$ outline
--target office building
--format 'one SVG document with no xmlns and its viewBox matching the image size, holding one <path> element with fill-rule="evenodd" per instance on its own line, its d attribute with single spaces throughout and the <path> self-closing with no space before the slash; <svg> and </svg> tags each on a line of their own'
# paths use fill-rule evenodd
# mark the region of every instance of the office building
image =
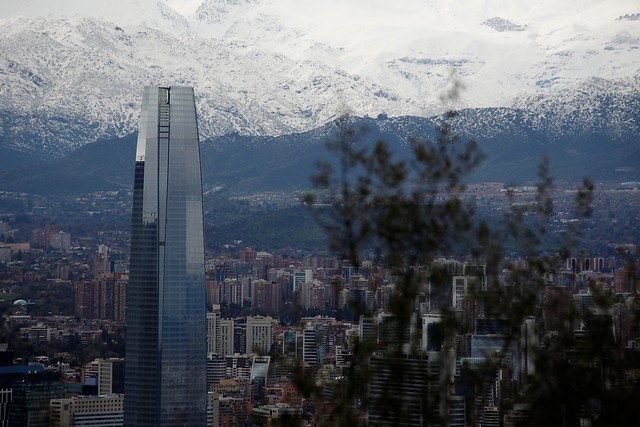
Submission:
<svg viewBox="0 0 640 427">
<path fill-rule="evenodd" d="M 282 339 L 283 347 L 282 352 L 284 356 L 295 359 L 297 358 L 298 344 L 298 332 L 294 329 L 290 329 L 283 332 L 283 341 Z"/>
<path fill-rule="evenodd" d="M 122 394 L 124 391 L 124 360 L 112 358 L 113 359 L 100 360 L 98 363 L 98 395 Z"/>
<path fill-rule="evenodd" d="M 303 329 L 302 358 L 305 366 L 310 367 L 317 367 L 323 365 L 326 346 L 325 326 L 321 323 L 307 323 Z"/>
<path fill-rule="evenodd" d="M 308 268 L 300 271 L 296 271 L 292 273 L 291 280 L 291 288 L 292 292 L 299 291 L 303 283 L 311 282 L 313 279 L 313 270 Z"/>
<path fill-rule="evenodd" d="M 265 396 L 265 388 L 267 384 L 269 369 L 271 358 L 270 356 L 254 356 L 252 363 L 250 376 L 252 400 L 254 402 L 259 402 L 264 400 Z"/>
<path fill-rule="evenodd" d="M 221 380 L 226 378 L 226 360 L 225 356 L 220 356 L 213 353 L 209 353 L 207 360 L 207 389 L 210 390 L 212 386 L 219 384 Z"/>
<path fill-rule="evenodd" d="M 50 425 L 53 427 L 73 427 L 77 426 L 106 427 L 114 427 L 123 425 L 123 395 L 119 394 L 109 394 L 111 395 L 91 396 L 80 396 L 65 398 L 51 399 L 50 404 Z"/>
<path fill-rule="evenodd" d="M 144 91 L 137 146 L 135 166 L 131 242 L 130 277 L 127 295 L 127 341 L 126 345 L 124 421 L 126 426 L 205 425 L 207 400 L 206 381 L 206 320 L 202 185 L 197 123 L 193 88 L 179 87 L 146 87 Z"/>
<path fill-rule="evenodd" d="M 445 333 L 443 320 L 444 318 L 443 314 L 429 313 L 422 316 L 422 351 L 440 351 L 445 342 Z"/>
<path fill-rule="evenodd" d="M 60 375 L 55 372 L 34 371 L 15 375 L 13 381 L 11 388 L 12 394 L 12 400 L 9 404 L 8 419 L 8 425 L 13 426 L 36 427 L 49 425 L 49 403 L 51 399 L 63 398 L 65 392 L 64 387 L 60 379 Z"/>
<path fill-rule="evenodd" d="M 235 323 L 233 319 L 220 319 L 218 323 L 217 329 L 216 342 L 216 354 L 223 356 L 230 355 L 234 355 L 234 339 Z"/>
<path fill-rule="evenodd" d="M 394 314 L 381 312 L 377 314 L 375 320 L 377 332 L 377 343 L 380 348 L 387 352 L 393 352 L 393 349 L 400 349 L 403 354 L 410 354 L 413 344 L 416 328 L 416 318 L 415 313 L 402 320 Z M 404 325 L 399 322 L 406 322 Z"/>
<path fill-rule="evenodd" d="M 371 381 L 368 386 L 368 390 L 370 405 L 367 415 L 367 420 L 370 425 L 387 426 L 420 427 L 430 425 L 440 425 L 441 417 L 438 398 L 439 367 L 437 362 L 431 361 L 427 356 L 419 357 L 389 358 L 371 357 L 370 362 Z"/>
<path fill-rule="evenodd" d="M 237 318 L 234 320 L 233 335 L 233 352 L 240 354 L 245 354 L 249 352 L 247 348 L 247 318 Z"/>
<path fill-rule="evenodd" d="M 253 282 L 252 307 L 259 312 L 269 315 L 278 313 L 281 307 L 282 295 L 282 287 L 281 283 L 258 279 Z"/>
<path fill-rule="evenodd" d="M 84 281 L 75 283 L 75 312 L 76 316 L 87 319 L 95 318 L 113 320 L 122 322 L 126 320 L 126 292 L 128 281 L 128 273 L 105 273 L 98 276 L 91 281 Z"/>
<path fill-rule="evenodd" d="M 270 352 L 272 341 L 272 328 L 273 320 L 271 317 L 255 316 L 249 316 L 246 321 L 246 352 L 250 353 L 267 354 Z"/>
<path fill-rule="evenodd" d="M 538 332 L 535 318 L 531 316 L 525 319 L 521 327 L 520 344 L 520 356 L 521 378 L 526 378 L 530 375 L 535 375 L 535 358 L 539 350 L 539 343 Z"/>
<path fill-rule="evenodd" d="M 218 330 L 220 319 L 220 311 L 214 312 L 208 312 L 206 316 L 207 316 L 207 354 L 218 354 L 217 339 Z"/>
</svg>

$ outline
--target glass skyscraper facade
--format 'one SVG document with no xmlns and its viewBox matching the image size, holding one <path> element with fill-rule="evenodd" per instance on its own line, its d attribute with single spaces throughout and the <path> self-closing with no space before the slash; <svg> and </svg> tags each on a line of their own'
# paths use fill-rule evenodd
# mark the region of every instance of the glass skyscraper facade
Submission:
<svg viewBox="0 0 640 427">
<path fill-rule="evenodd" d="M 144 91 L 137 146 L 134 184 L 131 243 L 130 272 L 127 300 L 127 322 L 125 380 L 125 426 L 204 426 L 206 422 L 206 321 L 203 220 L 201 169 L 194 93 L 191 87 L 167 87 L 146 87 Z"/>
</svg>

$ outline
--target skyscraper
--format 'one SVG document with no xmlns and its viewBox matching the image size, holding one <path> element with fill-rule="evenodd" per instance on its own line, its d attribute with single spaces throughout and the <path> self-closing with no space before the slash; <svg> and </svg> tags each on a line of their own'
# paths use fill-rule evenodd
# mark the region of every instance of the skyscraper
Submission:
<svg viewBox="0 0 640 427">
<path fill-rule="evenodd" d="M 201 171 L 194 93 L 191 87 L 146 87 L 144 91 L 136 154 L 131 238 L 130 281 L 128 289 L 125 377 L 125 426 L 204 426 L 206 422 L 206 317 L 205 294 L 203 219 Z"/>
</svg>

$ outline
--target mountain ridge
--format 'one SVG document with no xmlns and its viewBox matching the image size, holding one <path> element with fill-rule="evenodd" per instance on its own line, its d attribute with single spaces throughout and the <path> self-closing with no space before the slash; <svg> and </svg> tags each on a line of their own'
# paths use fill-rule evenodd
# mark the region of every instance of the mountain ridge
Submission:
<svg viewBox="0 0 640 427">
<path fill-rule="evenodd" d="M 619 122 L 624 126 L 626 102 L 639 92 L 640 30 L 633 19 L 622 19 L 640 12 L 634 1 L 582 2 L 579 9 L 572 1 L 541 1 L 530 7 L 526 1 L 480 1 L 467 8 L 452 2 L 402 0 L 402 8 L 379 2 L 306 2 L 303 8 L 288 0 L 215 1 L 143 0 L 134 3 L 121 0 L 108 7 L 82 1 L 13 1 L 9 1 L 0 18 L 0 73 L 0 147 L 39 160 L 60 159 L 89 142 L 129 135 L 136 130 L 143 85 L 186 85 L 195 86 L 202 139 L 236 133 L 255 136 L 287 135 L 317 128 L 343 114 L 432 117 L 445 110 L 439 97 L 447 90 L 453 71 L 457 80 L 466 86 L 453 108 L 511 108 L 527 110 L 530 116 L 557 115 L 559 123 L 567 123 L 566 115 L 578 117 L 587 130 L 591 121 L 601 123 L 602 109 L 613 109 L 624 116 Z"/>
<path fill-rule="evenodd" d="M 535 182 L 542 155 L 549 157 L 552 176 L 557 180 L 577 182 L 588 176 L 595 181 L 640 181 L 640 143 L 636 131 L 639 124 L 637 119 L 620 134 L 609 130 L 585 132 L 567 127 L 560 135 L 543 121 L 533 121 L 526 111 L 513 109 L 497 108 L 460 110 L 452 125 L 463 141 L 476 140 L 486 159 L 469 175 L 470 182 L 497 181 L 518 183 Z M 262 191 L 298 191 L 311 189 L 311 177 L 319 160 L 339 166 L 336 153 L 327 149 L 327 144 L 338 140 L 345 125 L 357 131 L 357 143 L 369 147 L 381 140 L 385 141 L 396 158 L 410 158 L 410 140 L 414 138 L 433 143 L 437 137 L 437 127 L 443 118 L 439 116 L 425 118 L 413 116 L 389 117 L 382 114 L 376 117 L 352 117 L 335 120 L 310 131 L 280 136 L 252 136 L 235 133 L 203 140 L 201 144 L 202 169 L 205 193 L 219 190 L 227 194 L 250 193 Z M 135 153 L 136 134 L 130 134 L 123 138 L 107 139 L 85 145 L 63 158 L 46 163 L 18 165 L 17 161 L 0 172 L 0 191 L 47 193 L 84 193 L 97 191 L 131 190 Z M 491 126 L 482 130 L 485 123 Z M 632 116 L 638 118 L 637 110 Z"/>
</svg>

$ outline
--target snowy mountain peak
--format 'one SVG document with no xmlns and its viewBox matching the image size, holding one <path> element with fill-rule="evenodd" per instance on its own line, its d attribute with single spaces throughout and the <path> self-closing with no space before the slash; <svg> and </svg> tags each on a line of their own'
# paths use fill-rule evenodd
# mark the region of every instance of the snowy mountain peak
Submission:
<svg viewBox="0 0 640 427">
<path fill-rule="evenodd" d="M 589 102 L 581 111 L 588 111 L 601 93 L 639 93 L 640 84 L 635 77 L 640 69 L 640 28 L 634 18 L 640 11 L 637 0 L 537 0 L 478 0 L 473 2 L 422 0 L 323 0 L 126 0 L 98 1 L 76 0 L 4 0 L 0 18 L 0 142 L 26 150 L 47 148 L 53 153 L 67 151 L 97 138 L 130 133 L 136 129 L 142 87 L 149 84 L 195 86 L 203 138 L 230 133 L 277 135 L 314 128 L 346 111 L 359 116 L 433 115 L 443 110 L 438 95 L 446 88 L 452 73 L 466 86 L 456 107 L 523 107 L 534 109 L 547 104 L 559 105 Z"/>
<path fill-rule="evenodd" d="M 3 2 L 3 10 L 0 14 L 0 18 L 20 17 L 24 18 L 58 20 L 71 20 L 84 18 L 113 23 L 121 27 L 144 26 L 162 31 L 171 31 L 182 33 L 190 26 L 183 15 L 172 8 L 167 2 L 160 0 L 121 0 L 99 1 L 75 0 L 11 0 Z"/>
</svg>

